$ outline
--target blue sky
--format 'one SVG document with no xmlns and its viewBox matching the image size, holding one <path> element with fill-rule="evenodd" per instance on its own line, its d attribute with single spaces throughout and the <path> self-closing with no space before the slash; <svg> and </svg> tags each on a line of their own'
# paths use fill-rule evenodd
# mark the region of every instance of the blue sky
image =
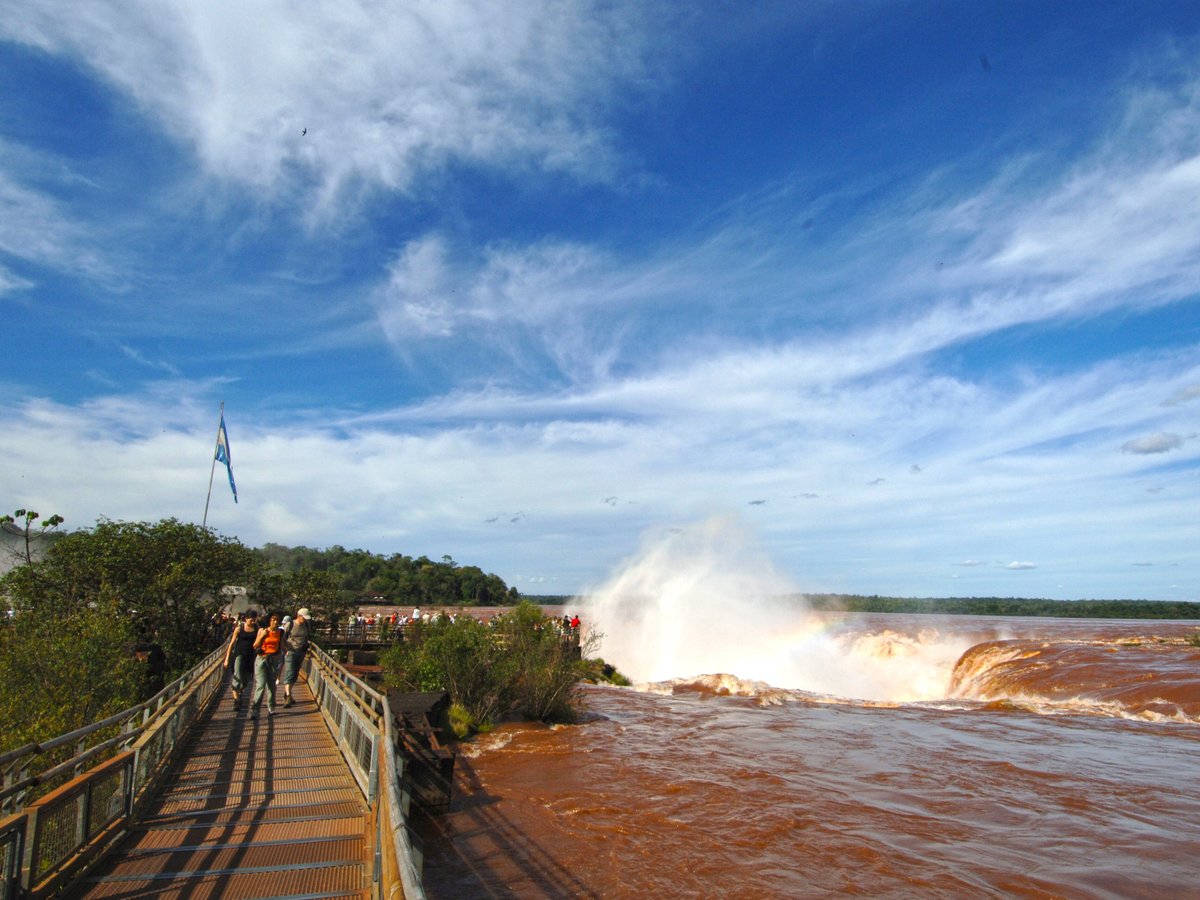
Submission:
<svg viewBox="0 0 1200 900">
<path fill-rule="evenodd" d="M 796 589 L 896 595 L 1196 598 L 1200 496 L 1200 5 L 1178 2 L 536 2 L 90 2 L 0 1 L 0 413 L 0 506 L 61 513 L 73 528 L 98 520 L 202 519 L 220 404 L 224 401 L 239 503 L 217 475 L 207 524 L 244 542 L 359 547 L 477 564 L 528 593 L 573 593 L 604 581 L 657 541 L 716 519 L 733 523 Z"/>
</svg>

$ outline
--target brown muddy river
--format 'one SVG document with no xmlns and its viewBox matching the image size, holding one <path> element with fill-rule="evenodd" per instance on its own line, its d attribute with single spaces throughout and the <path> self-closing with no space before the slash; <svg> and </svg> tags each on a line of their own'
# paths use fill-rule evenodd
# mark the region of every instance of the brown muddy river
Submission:
<svg viewBox="0 0 1200 900">
<path fill-rule="evenodd" d="M 451 812 L 419 826 L 425 845 L 425 884 L 430 898 L 693 897 L 1200 897 L 1200 649 L 1185 642 L 1198 623 L 865 615 L 816 617 L 780 621 L 756 651 L 737 658 L 719 652 L 728 635 L 709 635 L 710 656 L 722 665 L 705 669 L 679 649 L 706 639 L 657 636 L 658 653 L 643 656 L 623 638 L 606 642 L 602 655 L 624 670 L 653 675 L 635 688 L 588 687 L 584 694 L 584 721 L 565 727 L 506 725 L 462 748 Z M 668 678 L 656 667 L 664 658 L 678 669 Z"/>
</svg>

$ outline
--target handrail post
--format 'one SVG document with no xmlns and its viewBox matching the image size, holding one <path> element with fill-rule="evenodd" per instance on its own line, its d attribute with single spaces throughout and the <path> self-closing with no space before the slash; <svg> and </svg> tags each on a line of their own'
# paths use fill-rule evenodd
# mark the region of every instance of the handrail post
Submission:
<svg viewBox="0 0 1200 900">
<path fill-rule="evenodd" d="M 382 740 L 382 735 L 377 731 L 373 736 L 368 779 L 369 787 L 368 803 L 373 806 L 379 798 L 378 785 L 380 747 Z M 386 709 L 383 714 L 388 715 Z"/>
<path fill-rule="evenodd" d="M 18 896 L 23 897 L 27 895 L 32 885 L 33 879 L 32 875 L 34 848 L 38 815 L 38 809 L 25 814 L 25 835 L 22 856 L 20 862 L 20 872 L 19 876 L 20 892 Z"/>
</svg>

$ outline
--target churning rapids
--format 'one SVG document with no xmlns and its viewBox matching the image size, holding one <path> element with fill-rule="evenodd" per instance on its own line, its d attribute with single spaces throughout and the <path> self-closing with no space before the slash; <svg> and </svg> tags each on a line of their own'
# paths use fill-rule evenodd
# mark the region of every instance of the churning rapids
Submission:
<svg viewBox="0 0 1200 900">
<path fill-rule="evenodd" d="M 695 535 L 650 549 L 579 611 L 605 636 L 599 653 L 640 683 L 631 688 L 587 687 L 582 722 L 568 726 L 505 725 L 462 748 L 451 811 L 437 820 L 419 820 L 425 845 L 425 882 L 429 897 L 806 897 L 850 894 L 880 897 L 1200 897 L 1200 648 L 1187 643 L 1198 623 L 826 614 L 763 598 L 781 595 L 766 566 L 751 558 L 754 579 L 729 574 L 748 571 L 746 550 L 723 534 L 696 550 Z"/>
</svg>

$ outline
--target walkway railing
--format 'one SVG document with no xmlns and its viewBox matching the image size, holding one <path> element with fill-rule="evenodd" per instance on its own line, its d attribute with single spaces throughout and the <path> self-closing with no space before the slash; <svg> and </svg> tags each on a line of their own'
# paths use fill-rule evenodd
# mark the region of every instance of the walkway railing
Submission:
<svg viewBox="0 0 1200 900">
<path fill-rule="evenodd" d="M 29 744 L 0 756 L 3 786 L 0 790 L 0 809 L 10 815 L 0 820 L 0 899 L 47 895 L 72 874 L 92 862 L 121 834 L 153 791 L 192 723 L 221 683 L 223 650 L 218 650 L 146 702 L 104 720 L 39 744 Z M 73 745 L 76 751 L 69 759 L 54 761 Z"/>
<path fill-rule="evenodd" d="M 320 648 L 313 645 L 304 662 L 309 687 L 370 807 L 374 818 L 376 856 L 373 862 L 373 882 L 377 887 L 377 897 L 402 897 L 412 900 L 425 898 L 420 876 L 421 858 L 410 837 L 407 821 L 411 800 L 402 780 L 404 761 L 397 751 L 395 727 L 385 696 L 348 672 Z"/>
<path fill-rule="evenodd" d="M 371 646 L 386 645 L 403 642 L 407 629 L 412 626 L 401 623 L 394 625 L 387 623 L 377 623 L 368 625 L 336 625 L 324 624 L 313 628 L 314 636 L 330 644 Z"/>
<path fill-rule="evenodd" d="M 31 744 L 0 756 L 0 880 L 0 900 L 50 896 L 104 854 L 138 817 L 176 756 L 189 729 L 224 680 L 223 647 L 148 701 L 112 717 L 41 744 Z M 314 644 L 304 663 L 310 688 L 370 808 L 374 832 L 373 895 L 422 900 L 421 860 L 407 829 L 409 798 L 402 784 L 403 760 L 399 758 L 393 720 L 384 696 L 353 676 Z M 55 761 L 71 746 L 76 751 L 69 759 Z"/>
</svg>

